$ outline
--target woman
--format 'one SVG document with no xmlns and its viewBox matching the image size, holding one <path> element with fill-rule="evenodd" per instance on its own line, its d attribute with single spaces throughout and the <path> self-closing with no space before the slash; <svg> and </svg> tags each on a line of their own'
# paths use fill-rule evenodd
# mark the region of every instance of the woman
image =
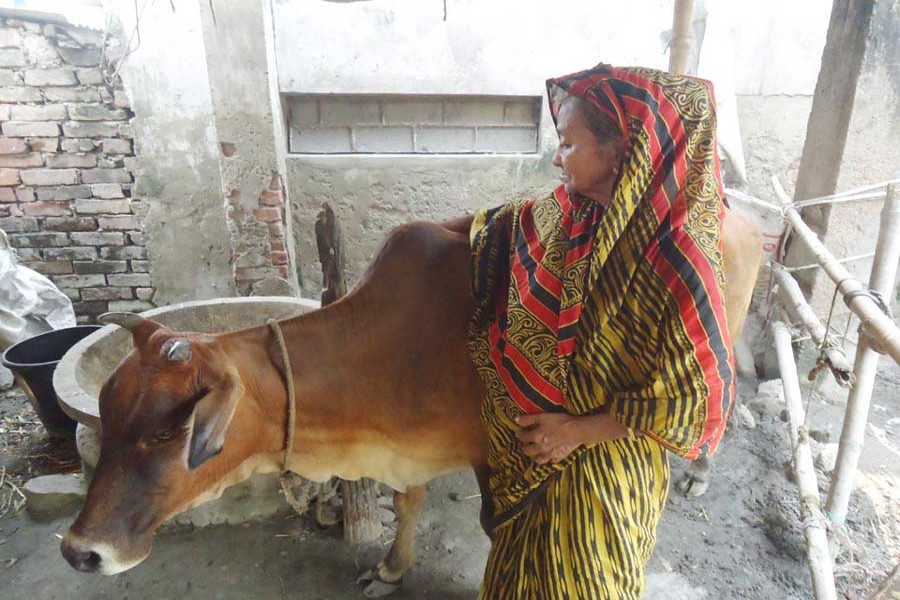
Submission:
<svg viewBox="0 0 900 600">
<path fill-rule="evenodd" d="M 600 67 L 548 81 L 548 93 L 560 140 L 553 164 L 562 169 L 562 183 L 548 198 L 512 203 L 476 214 L 470 228 L 473 290 L 478 307 L 470 329 L 470 352 L 489 392 L 481 413 L 490 439 L 491 549 L 480 596 L 486 600 L 586 598 L 632 599 L 642 596 L 644 567 L 654 547 L 657 523 L 666 500 L 669 482 L 668 450 L 690 459 L 717 446 L 734 393 L 732 348 L 725 325 L 720 235 L 723 195 L 716 155 L 714 101 L 708 82 L 647 69 Z"/>
</svg>

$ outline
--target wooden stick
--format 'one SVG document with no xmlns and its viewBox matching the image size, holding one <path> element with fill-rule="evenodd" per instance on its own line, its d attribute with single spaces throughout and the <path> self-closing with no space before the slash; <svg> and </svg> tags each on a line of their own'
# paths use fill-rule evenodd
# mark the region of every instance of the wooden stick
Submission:
<svg viewBox="0 0 900 600">
<path fill-rule="evenodd" d="M 878 587 L 867 600 L 895 600 L 900 597 L 900 564 L 898 564 L 888 576 L 880 583 Z"/>
<path fill-rule="evenodd" d="M 323 290 L 321 298 L 321 305 L 325 306 L 332 303 L 347 293 L 343 273 L 343 266 L 344 262 L 341 231 L 332 208 L 326 201 L 317 217 L 315 227 L 318 252 L 323 274 Z"/>
<path fill-rule="evenodd" d="M 848 294 L 866 290 L 862 283 L 851 276 L 849 272 L 826 248 L 811 229 L 805 224 L 797 210 L 790 204 L 790 200 L 778 181 L 777 177 L 773 176 L 772 180 L 776 193 L 785 204 L 784 213 L 785 218 L 793 228 L 795 234 L 812 252 L 823 269 L 836 284 L 840 293 L 847 299 Z M 855 296 L 846 302 L 850 310 L 859 317 L 864 332 L 871 337 L 871 345 L 885 351 L 900 365 L 900 330 L 890 317 L 884 313 L 876 301 L 870 296 L 864 294 Z"/>
<path fill-rule="evenodd" d="M 794 319 L 800 322 L 809 333 L 817 347 L 825 346 L 825 359 L 836 381 L 843 387 L 849 387 L 852 381 L 852 366 L 841 348 L 831 344 L 831 339 L 826 327 L 816 315 L 811 307 L 806 301 L 797 282 L 783 266 L 775 264 L 772 271 L 778 283 L 778 296 L 783 305 Z"/>
<path fill-rule="evenodd" d="M 358 481 L 341 480 L 340 486 L 343 506 L 344 539 L 353 546 L 373 541 L 381 535 L 383 528 L 377 505 L 377 482 L 365 478 Z M 331 206 L 326 202 L 317 217 L 315 228 L 319 257 L 323 272 L 323 289 L 321 299 L 322 307 L 332 303 L 347 293 L 343 270 L 344 263 L 341 230 Z"/>
<path fill-rule="evenodd" d="M 673 18 L 673 25 L 672 38 L 670 42 L 670 49 L 669 72 L 675 74 L 683 74 L 687 72 L 688 60 L 692 44 L 693 0 L 676 0 Z"/>
<path fill-rule="evenodd" d="M 878 364 L 879 356 L 871 347 L 871 340 L 861 333 L 858 343 L 854 370 L 855 382 L 848 399 L 840 441 L 837 459 L 828 498 L 827 509 L 829 517 L 833 522 L 841 524 L 845 521 L 860 456 L 864 445 L 865 431 Z M 881 216 L 881 223 L 873 268 L 870 278 L 870 288 L 880 293 L 888 302 L 892 301 L 898 262 L 900 258 L 900 194 L 895 194 L 892 185 L 888 190 Z"/>
<path fill-rule="evenodd" d="M 801 520 L 806 541 L 810 574 L 816 600 L 837 600 L 832 563 L 826 531 L 826 520 L 821 511 L 817 478 L 815 473 L 807 429 L 804 424 L 805 414 L 802 404 L 798 374 L 791 344 L 791 331 L 782 321 L 775 321 L 772 326 L 786 404 L 789 416 L 794 470 L 800 493 L 800 506 Z"/>
</svg>

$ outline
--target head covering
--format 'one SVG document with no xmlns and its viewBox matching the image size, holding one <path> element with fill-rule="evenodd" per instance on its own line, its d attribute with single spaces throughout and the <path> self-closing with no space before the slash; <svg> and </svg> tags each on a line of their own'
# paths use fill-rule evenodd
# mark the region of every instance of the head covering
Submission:
<svg viewBox="0 0 900 600">
<path fill-rule="evenodd" d="M 733 362 L 724 311 L 721 230 L 723 188 L 716 149 L 714 99 L 710 82 L 643 68 L 617 68 L 602 64 L 588 70 L 548 80 L 547 89 L 554 121 L 565 94 L 590 102 L 618 122 L 627 145 L 618 181 L 606 210 L 587 199 L 570 197 L 561 185 L 547 201 L 529 200 L 478 213 L 472 229 L 472 284 L 478 306 L 470 334 L 471 349 L 489 389 L 502 387 L 509 401 L 508 413 L 566 410 L 570 391 L 570 368 L 577 345 L 602 347 L 605 338 L 624 335 L 619 329 L 636 321 L 625 313 L 643 312 L 654 315 L 656 331 L 633 331 L 630 341 L 635 356 L 659 355 L 666 346 L 661 336 L 679 336 L 679 349 L 667 364 L 638 364 L 630 381 L 619 381 L 612 363 L 628 356 L 612 357 L 590 363 L 616 400 L 610 410 L 627 426 L 639 428 L 681 454 L 693 458 L 703 446 L 711 450 L 721 436 L 734 392 Z M 677 392 L 698 397 L 687 417 L 666 417 L 664 404 Z M 590 303 L 590 331 L 584 334 L 583 312 Z M 647 390 L 614 389 L 647 384 Z M 649 415 L 641 406 L 654 406 Z"/>
</svg>

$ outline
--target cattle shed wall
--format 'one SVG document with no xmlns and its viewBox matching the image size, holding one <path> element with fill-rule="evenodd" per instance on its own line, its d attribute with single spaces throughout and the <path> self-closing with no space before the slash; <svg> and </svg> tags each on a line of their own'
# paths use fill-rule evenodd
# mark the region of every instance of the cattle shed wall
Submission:
<svg viewBox="0 0 900 600">
<path fill-rule="evenodd" d="M 123 48 L 136 29 L 141 35 L 119 71 L 130 103 L 137 167 L 133 195 L 141 200 L 140 228 L 156 304 L 253 293 L 298 293 L 317 298 L 321 279 L 314 241 L 314 219 L 323 201 L 332 202 L 343 227 L 349 280 L 356 280 L 391 226 L 416 219 L 439 220 L 511 199 L 546 194 L 559 182 L 552 160 L 556 137 L 544 98 L 544 80 L 602 62 L 666 68 L 672 3 L 664 0 L 610 3 L 582 0 L 556 2 L 457 0 L 445 3 L 413 0 L 338 2 L 322 0 L 246 0 L 218 3 L 193 0 L 180 3 L 148 3 L 139 19 L 130 3 L 106 2 L 118 23 L 111 34 Z M 712 0 L 695 2 L 694 39 L 704 39 L 704 51 L 691 59 L 699 75 L 712 79 L 719 90 L 722 141 L 743 155 L 750 194 L 771 198 L 767 177 L 779 173 L 790 187 L 799 160 L 830 9 L 828 0 L 804 0 L 788 4 L 767 0 L 750 5 Z M 312 129 L 299 107 L 302 99 L 314 98 L 318 109 Z M 361 95 L 376 101 L 376 115 L 346 102 Z M 397 113 L 415 121 L 394 123 Z M 522 107 L 541 105 L 533 115 Z"/>
<path fill-rule="evenodd" d="M 599 62 L 666 68 L 672 2 L 605 3 L 571 0 L 553 4 L 552 11 L 545 2 L 478 2 L 471 0 L 448 3 L 445 21 L 442 2 L 299 2 L 273 1 L 279 88 L 283 95 L 332 94 L 351 99 L 355 94 L 410 97 L 455 94 L 471 109 L 471 120 L 485 126 L 499 126 L 499 115 L 478 104 L 482 95 L 540 97 L 539 141 L 536 153 L 424 156 L 381 154 L 312 155 L 289 152 L 287 160 L 295 247 L 305 295 L 317 295 L 319 280 L 312 223 L 322 201 L 332 201 L 344 226 L 349 277 L 357 278 L 390 227 L 413 219 L 443 219 L 512 199 L 547 194 L 557 183 L 558 170 L 551 165 L 556 139 L 544 96 L 546 78 L 587 68 Z M 796 175 L 828 21 L 829 0 L 805 0 L 787 5 L 767 0 L 751 6 L 724 2 L 697 2 L 694 35 L 711 43 L 706 55 L 693 58 L 701 76 L 713 79 L 729 107 L 719 120 L 738 141 L 744 135 L 743 151 L 751 193 L 773 199 L 768 178 L 777 173 L 790 184 Z"/>
</svg>

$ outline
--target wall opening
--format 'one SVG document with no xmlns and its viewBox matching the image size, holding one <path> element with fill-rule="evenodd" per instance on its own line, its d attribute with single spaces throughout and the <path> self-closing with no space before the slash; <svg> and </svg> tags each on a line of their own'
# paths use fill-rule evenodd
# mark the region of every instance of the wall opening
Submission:
<svg viewBox="0 0 900 600">
<path fill-rule="evenodd" d="M 465 96 L 323 95 L 286 96 L 289 137 L 289 152 L 297 154 L 467 154 L 538 153 L 541 96 Z"/>
</svg>

